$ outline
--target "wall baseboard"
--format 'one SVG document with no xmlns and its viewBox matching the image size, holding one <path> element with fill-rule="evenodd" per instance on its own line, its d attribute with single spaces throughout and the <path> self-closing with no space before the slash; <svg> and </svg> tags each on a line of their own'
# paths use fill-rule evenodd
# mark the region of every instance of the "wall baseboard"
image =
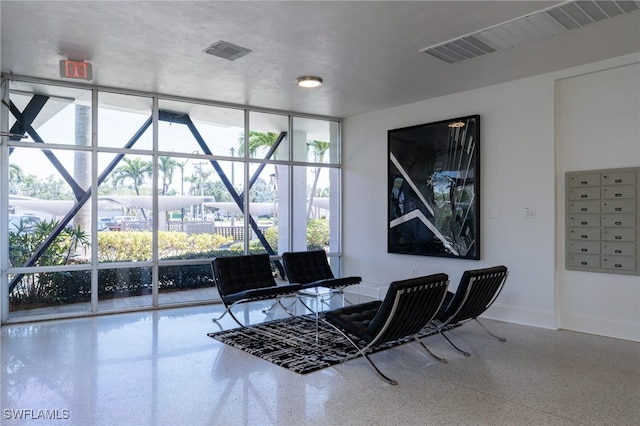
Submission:
<svg viewBox="0 0 640 426">
<path fill-rule="evenodd" d="M 623 321 L 591 317 L 577 314 L 563 314 L 559 316 L 560 328 L 567 330 L 621 339 L 640 342 L 640 323 L 634 323 Z"/>
<path fill-rule="evenodd" d="M 490 309 L 481 316 L 483 318 L 554 330 L 560 329 L 640 342 L 640 324 L 627 322 L 594 318 L 578 315 L 563 315 L 557 316 L 553 310 L 535 309 L 498 303 L 494 303 Z M 346 292 L 378 299 L 383 299 L 387 286 L 382 284 L 364 282 L 356 286 L 351 286 Z"/>
<path fill-rule="evenodd" d="M 557 326 L 556 315 L 554 311 L 502 304 L 500 303 L 495 303 L 481 316 L 485 318 L 508 322 L 535 327 L 557 330 Z"/>
</svg>

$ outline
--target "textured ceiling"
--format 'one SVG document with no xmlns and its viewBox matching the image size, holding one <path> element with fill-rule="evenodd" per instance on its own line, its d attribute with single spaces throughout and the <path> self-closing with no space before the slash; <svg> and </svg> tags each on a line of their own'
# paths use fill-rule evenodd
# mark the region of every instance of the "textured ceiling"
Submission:
<svg viewBox="0 0 640 426">
<path fill-rule="evenodd" d="M 59 60 L 69 58 L 86 60 L 93 64 L 92 84 L 320 115 L 347 117 L 640 51 L 640 12 L 622 15 L 553 37 L 450 65 L 419 50 L 560 3 L 556 1 L 387 1 L 291 1 L 287 2 L 145 1 L 2 1 L 0 5 L 1 33 L 1 68 L 3 73 L 59 80 Z M 220 39 L 253 50 L 249 55 L 230 61 L 203 53 L 207 47 Z M 295 78 L 304 75 L 319 75 L 326 83 L 318 89 L 302 89 L 294 85 Z"/>
</svg>

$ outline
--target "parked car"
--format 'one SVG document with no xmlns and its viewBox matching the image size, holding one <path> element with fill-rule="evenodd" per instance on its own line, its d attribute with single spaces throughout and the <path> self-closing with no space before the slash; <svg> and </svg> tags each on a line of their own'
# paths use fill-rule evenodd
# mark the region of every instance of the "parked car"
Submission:
<svg viewBox="0 0 640 426">
<path fill-rule="evenodd" d="M 128 222 L 137 221 L 139 220 L 135 217 L 131 216 L 117 216 L 113 218 L 114 222 L 114 223 L 113 227 L 110 227 L 111 230 L 118 231 L 122 230 L 124 222 Z"/>
<path fill-rule="evenodd" d="M 111 230 L 104 222 L 100 221 L 99 220 L 97 226 L 97 230 L 98 232 L 107 231 L 111 231 Z"/>
<path fill-rule="evenodd" d="M 118 222 L 116 222 L 115 218 L 111 217 L 100 217 L 99 219 L 98 226 L 98 230 L 102 230 L 100 228 L 101 224 L 105 226 L 110 230 L 114 230 L 116 226 L 118 226 L 121 224 Z"/>
<path fill-rule="evenodd" d="M 33 232 L 40 222 L 42 220 L 38 217 L 33 215 L 9 215 L 9 232 L 18 233 L 24 233 Z"/>
<path fill-rule="evenodd" d="M 99 220 L 97 224 L 97 230 L 98 232 L 105 231 L 110 231 L 110 228 L 103 222 Z M 75 227 L 73 223 L 70 223 L 66 225 L 66 228 L 71 230 L 75 229 Z"/>
</svg>

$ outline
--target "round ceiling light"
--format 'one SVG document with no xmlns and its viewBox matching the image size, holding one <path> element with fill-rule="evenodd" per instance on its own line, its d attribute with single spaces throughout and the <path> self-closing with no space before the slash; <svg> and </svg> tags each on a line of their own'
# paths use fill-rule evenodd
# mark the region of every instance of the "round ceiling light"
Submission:
<svg viewBox="0 0 640 426">
<path fill-rule="evenodd" d="M 302 77 L 298 77 L 295 81 L 298 86 L 306 88 L 314 88 L 318 87 L 322 85 L 323 81 L 320 77 L 310 76 L 304 76 Z"/>
</svg>

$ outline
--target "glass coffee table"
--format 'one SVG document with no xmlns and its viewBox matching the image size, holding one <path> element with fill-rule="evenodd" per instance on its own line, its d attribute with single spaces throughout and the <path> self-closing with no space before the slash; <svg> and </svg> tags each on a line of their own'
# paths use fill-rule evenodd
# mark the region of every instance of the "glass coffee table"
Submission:
<svg viewBox="0 0 640 426">
<path fill-rule="evenodd" d="M 297 291 L 298 300 L 310 311 L 315 315 L 316 338 L 316 344 L 318 341 L 318 325 L 320 314 L 323 310 L 322 304 L 326 304 L 328 306 L 327 300 L 333 296 L 332 291 L 330 288 L 318 286 Z M 310 302 L 308 305 L 303 298 Z"/>
</svg>

